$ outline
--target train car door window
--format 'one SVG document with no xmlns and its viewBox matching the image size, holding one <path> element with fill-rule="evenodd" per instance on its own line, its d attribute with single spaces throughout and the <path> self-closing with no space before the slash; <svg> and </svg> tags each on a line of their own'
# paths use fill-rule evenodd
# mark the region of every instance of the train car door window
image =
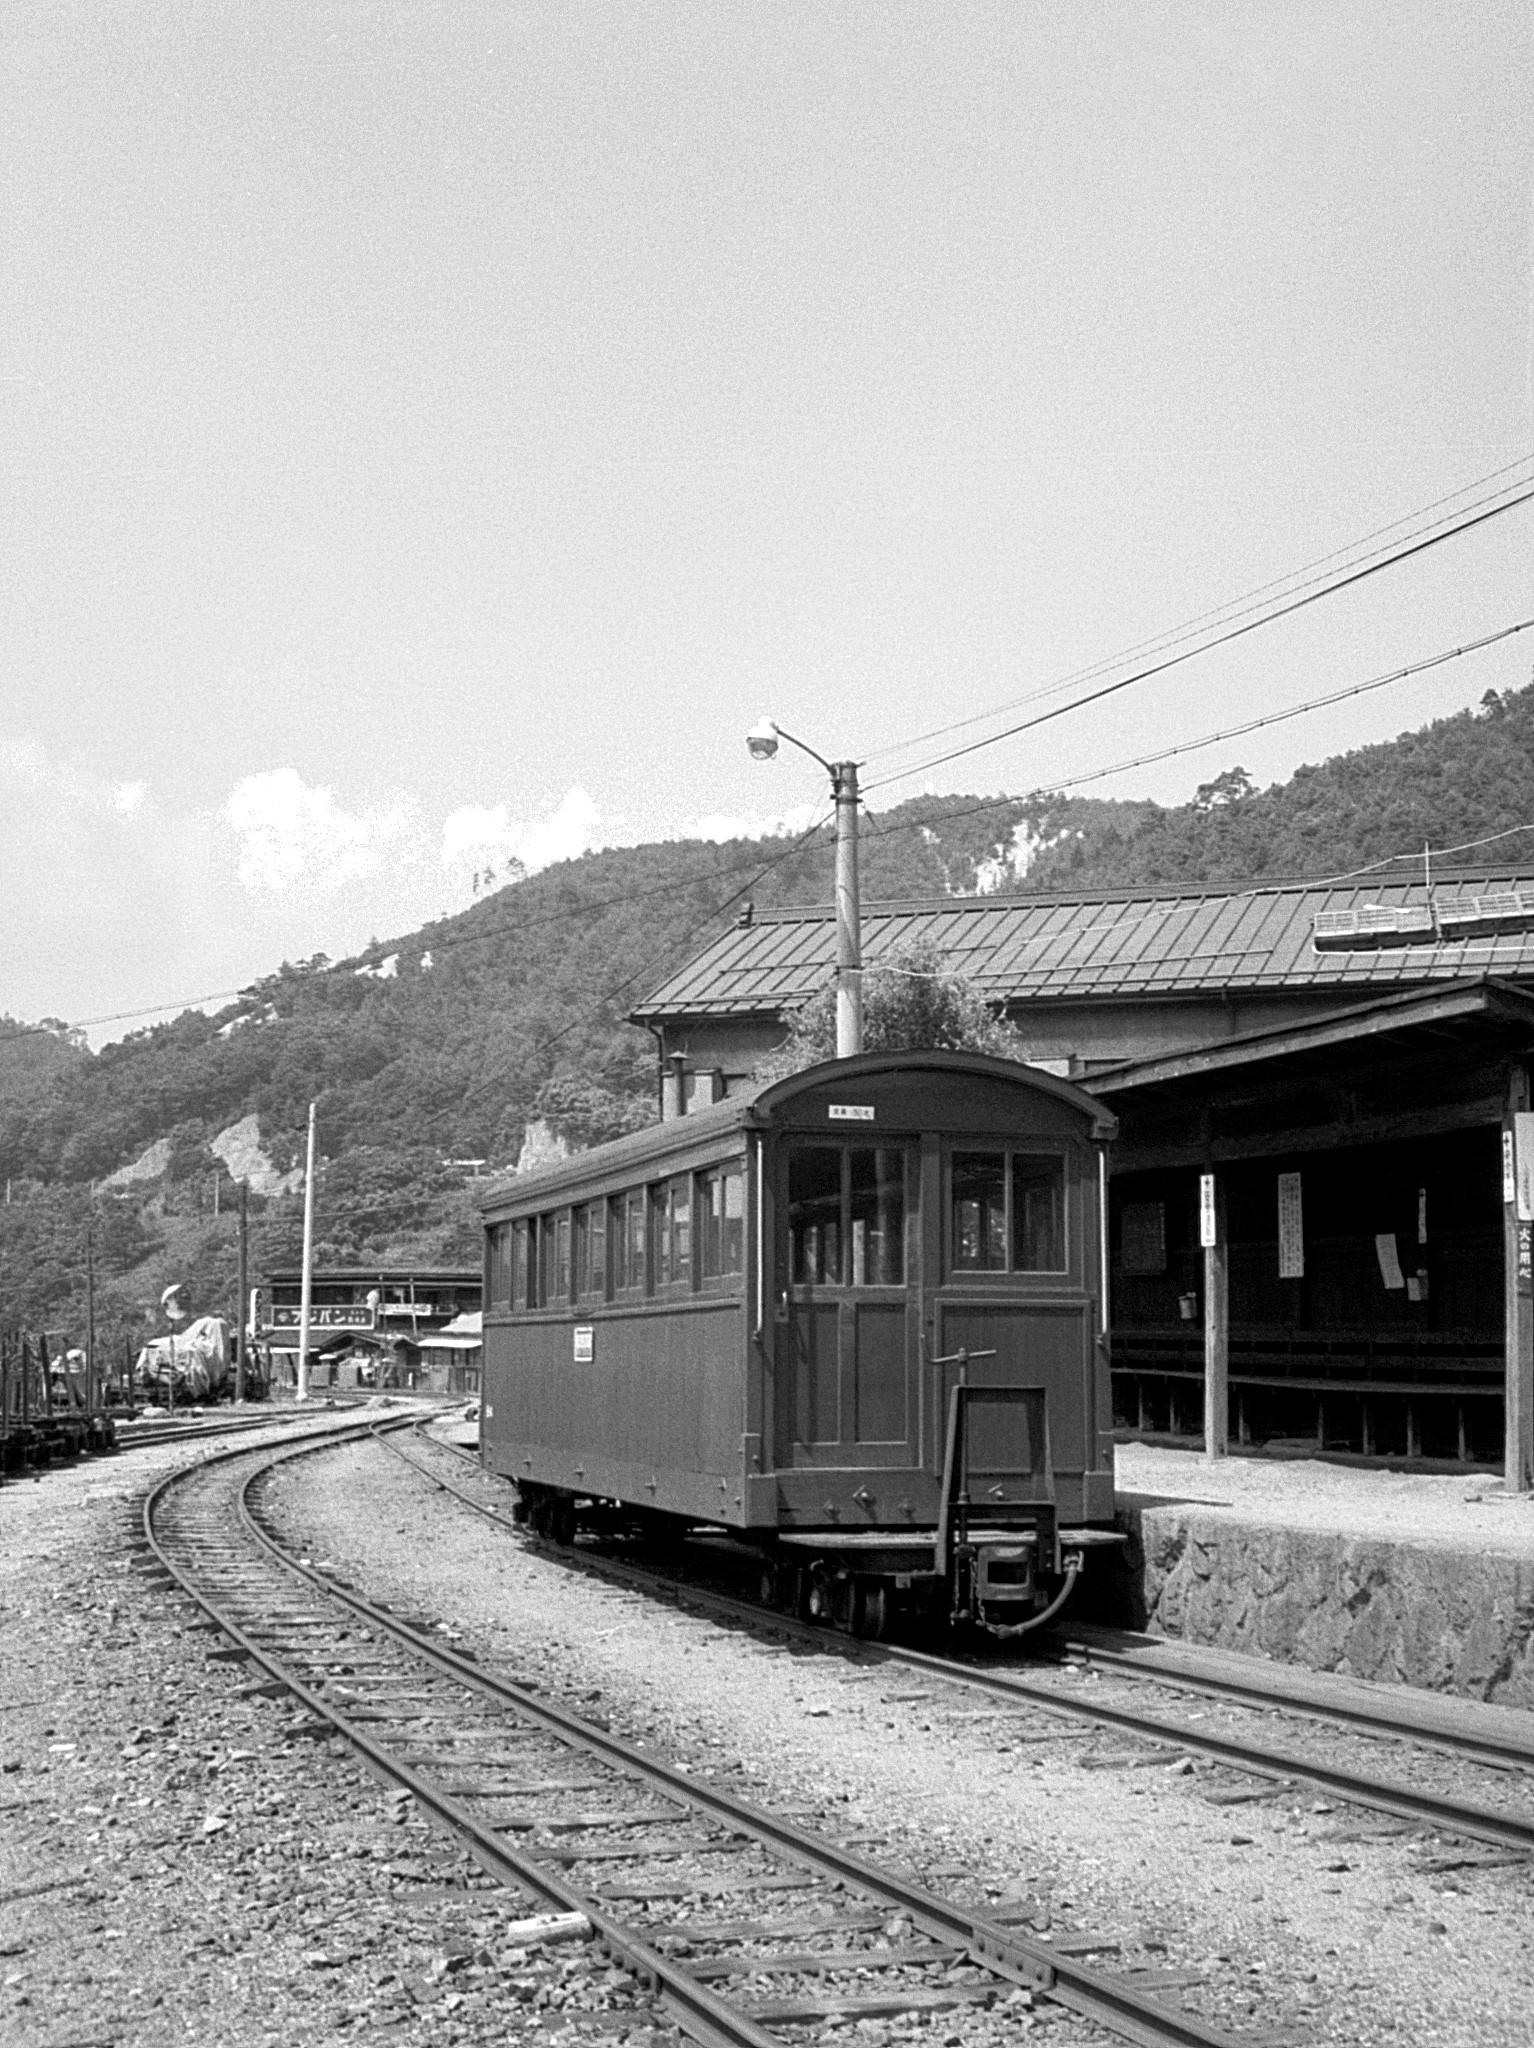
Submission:
<svg viewBox="0 0 1534 2048">
<path fill-rule="evenodd" d="M 903 1152 L 895 1147 L 852 1147 L 848 1148 L 850 1277 L 852 1286 L 902 1286 L 905 1278 L 905 1165 Z"/>
<path fill-rule="evenodd" d="M 789 1156 L 788 1195 L 791 1277 L 795 1285 L 840 1285 L 842 1280 L 842 1244 L 843 1200 L 842 1177 L 843 1147 L 808 1145 L 794 1148 Z"/>
<path fill-rule="evenodd" d="M 517 1307 L 530 1307 L 529 1286 L 529 1225 L 525 1220 L 513 1224 L 514 1265 L 513 1286 L 513 1305 Z"/>
<path fill-rule="evenodd" d="M 1013 1153 L 1011 1163 L 1012 1231 L 1012 1269 L 1021 1272 L 1062 1272 L 1066 1269 L 1064 1161 L 1060 1155 Z"/>
</svg>

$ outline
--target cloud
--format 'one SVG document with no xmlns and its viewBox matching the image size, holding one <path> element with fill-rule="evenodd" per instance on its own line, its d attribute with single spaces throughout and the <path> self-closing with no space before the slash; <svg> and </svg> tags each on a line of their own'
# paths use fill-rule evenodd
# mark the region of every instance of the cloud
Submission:
<svg viewBox="0 0 1534 2048">
<path fill-rule="evenodd" d="M 668 840 L 703 840 L 719 844 L 738 839 L 755 840 L 771 837 L 797 836 L 808 831 L 812 825 L 827 815 L 828 805 L 811 801 L 768 816 L 717 813 L 684 820 L 654 836 Z"/>
<path fill-rule="evenodd" d="M 329 786 L 305 784 L 296 769 L 282 768 L 244 777 L 232 790 L 222 813 L 239 838 L 236 872 L 240 883 L 251 892 L 289 893 L 301 886 L 329 890 L 376 873 L 387 863 L 418 850 L 414 802 L 400 797 L 359 814 L 342 809 Z"/>
<path fill-rule="evenodd" d="M 451 813 L 443 823 L 442 864 L 451 869 L 471 864 L 515 861 L 528 874 L 592 850 L 599 842 L 599 814 L 590 796 L 580 787 L 572 787 L 552 816 L 526 823 L 512 822 L 507 806 L 464 806 Z"/>
<path fill-rule="evenodd" d="M 35 737 L 24 735 L 0 739 L 0 777 L 22 790 L 41 790 L 55 812 L 62 806 L 78 816 L 88 814 L 131 816 L 143 809 L 150 798 L 147 784 L 141 781 L 115 784 L 72 760 L 55 756 Z"/>
</svg>

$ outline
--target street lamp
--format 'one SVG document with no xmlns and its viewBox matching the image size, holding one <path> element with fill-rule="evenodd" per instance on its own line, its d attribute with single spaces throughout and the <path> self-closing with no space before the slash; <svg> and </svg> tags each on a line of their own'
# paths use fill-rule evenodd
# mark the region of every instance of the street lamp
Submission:
<svg viewBox="0 0 1534 2048">
<path fill-rule="evenodd" d="M 857 763 L 850 761 L 832 763 L 766 715 L 746 734 L 748 750 L 753 760 L 764 761 L 775 758 L 780 740 L 790 742 L 812 758 L 829 774 L 836 805 L 835 897 L 837 944 L 836 1056 L 840 1059 L 857 1056 L 863 1050 L 860 919 L 858 860 L 858 792 Z"/>
</svg>

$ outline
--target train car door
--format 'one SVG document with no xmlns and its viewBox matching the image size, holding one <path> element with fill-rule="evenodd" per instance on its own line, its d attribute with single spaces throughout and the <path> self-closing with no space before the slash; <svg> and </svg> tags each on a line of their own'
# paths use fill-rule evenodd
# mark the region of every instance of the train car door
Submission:
<svg viewBox="0 0 1534 2048">
<path fill-rule="evenodd" d="M 919 1154 L 915 1141 L 881 1135 L 878 1142 L 791 1137 L 779 1150 L 776 1263 L 778 1391 L 775 1407 L 776 1466 L 912 1465 L 917 1455 L 919 1334 L 915 1215 L 919 1182 Z"/>
</svg>

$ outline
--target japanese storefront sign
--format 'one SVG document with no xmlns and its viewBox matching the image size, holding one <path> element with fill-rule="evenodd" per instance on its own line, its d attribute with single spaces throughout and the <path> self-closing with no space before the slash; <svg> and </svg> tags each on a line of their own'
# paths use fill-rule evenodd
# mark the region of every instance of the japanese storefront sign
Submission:
<svg viewBox="0 0 1534 2048">
<path fill-rule="evenodd" d="M 1303 1209 L 1302 1204 L 1302 1177 L 1299 1171 L 1278 1174 L 1278 1191 L 1279 1278 L 1284 1279 L 1299 1279 L 1304 1277 Z"/>
</svg>

